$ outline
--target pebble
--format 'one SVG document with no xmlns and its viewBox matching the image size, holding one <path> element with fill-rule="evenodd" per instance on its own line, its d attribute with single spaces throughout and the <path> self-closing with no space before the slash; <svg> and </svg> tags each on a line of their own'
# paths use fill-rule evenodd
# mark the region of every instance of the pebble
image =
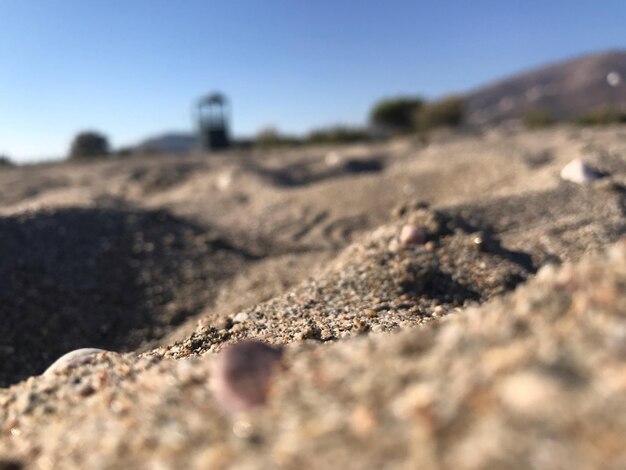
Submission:
<svg viewBox="0 0 626 470">
<path fill-rule="evenodd" d="M 255 339 L 247 339 L 228 347 L 221 352 L 216 361 L 211 382 L 211 386 L 216 399 L 225 410 L 234 413 L 251 410 L 264 404 L 267 399 L 273 374 L 280 364 L 282 354 L 281 350 Z"/>
<path fill-rule="evenodd" d="M 324 160 L 325 160 L 326 165 L 331 166 L 335 166 L 339 164 L 341 160 L 341 156 L 339 152 L 335 151 L 331 151 L 326 155 Z"/>
<path fill-rule="evenodd" d="M 404 225 L 401 230 L 399 237 L 399 242 L 403 245 L 409 245 L 424 244 L 426 241 L 426 233 L 424 229 L 420 227 L 413 225 Z"/>
<path fill-rule="evenodd" d="M 232 171 L 226 171 L 218 176 L 216 183 L 217 188 L 221 191 L 225 191 L 231 187 L 234 181 L 234 175 Z"/>
<path fill-rule="evenodd" d="M 506 378 L 498 387 L 499 397 L 502 402 L 509 410 L 526 417 L 544 417 L 553 412 L 558 401 L 564 399 L 564 390 L 560 389 L 555 381 L 548 377 L 534 372 L 524 371 L 512 375 Z"/>
<path fill-rule="evenodd" d="M 244 312 L 238 312 L 233 319 L 233 322 L 238 323 L 247 321 L 249 317 L 248 313 Z"/>
<path fill-rule="evenodd" d="M 581 159 L 574 159 L 563 168 L 560 174 L 561 179 L 579 184 L 586 184 L 591 182 L 600 178 L 600 175 L 590 167 L 588 163 Z"/>
<path fill-rule="evenodd" d="M 46 369 L 43 375 L 50 375 L 67 368 L 75 367 L 84 363 L 85 359 L 101 352 L 105 352 L 105 350 L 96 348 L 81 348 L 68 352 L 59 358 Z"/>
</svg>

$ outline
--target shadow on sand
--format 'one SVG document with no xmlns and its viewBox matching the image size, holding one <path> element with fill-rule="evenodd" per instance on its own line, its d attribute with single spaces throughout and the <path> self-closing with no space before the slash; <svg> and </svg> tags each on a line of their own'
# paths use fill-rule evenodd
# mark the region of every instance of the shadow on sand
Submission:
<svg viewBox="0 0 626 470">
<path fill-rule="evenodd" d="M 96 347 L 113 350 L 129 350 L 166 333 L 171 326 L 198 312 L 212 300 L 220 283 L 229 278 L 247 261 L 255 257 L 215 233 L 213 229 L 199 226 L 161 211 L 141 211 L 132 209 L 75 209 L 71 208 L 0 219 L 0 364 L 0 386 L 4 386 L 42 371 L 57 357 L 70 350 L 81 347 Z"/>
</svg>

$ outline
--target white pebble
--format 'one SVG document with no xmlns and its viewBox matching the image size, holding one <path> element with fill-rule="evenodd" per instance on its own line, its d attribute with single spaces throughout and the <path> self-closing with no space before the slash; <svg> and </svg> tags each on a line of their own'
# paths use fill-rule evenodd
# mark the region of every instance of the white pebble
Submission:
<svg viewBox="0 0 626 470">
<path fill-rule="evenodd" d="M 221 191 L 227 190 L 233 184 L 234 180 L 234 175 L 232 171 L 226 171 L 221 174 L 217 177 L 216 184 L 217 188 Z"/>
<path fill-rule="evenodd" d="M 571 161 L 563 168 L 560 174 L 561 179 L 579 184 L 585 184 L 598 179 L 601 177 L 583 160 L 578 158 Z"/>
<path fill-rule="evenodd" d="M 81 364 L 84 358 L 103 352 L 104 350 L 96 348 L 83 348 L 74 350 L 65 354 L 59 358 L 47 368 L 43 375 L 51 375 L 60 370 L 77 366 Z"/>
<path fill-rule="evenodd" d="M 510 410 L 526 417 L 544 417 L 549 413 L 554 412 L 556 404 L 559 400 L 563 398 L 563 391 L 554 380 L 547 376 L 542 376 L 537 373 L 528 371 L 522 371 L 506 378 L 498 387 L 498 394 L 502 403 Z"/>
<path fill-rule="evenodd" d="M 245 312 L 240 312 L 236 314 L 233 319 L 233 322 L 238 323 L 247 321 L 249 317 L 249 314 Z"/>
<path fill-rule="evenodd" d="M 341 156 L 339 152 L 335 151 L 330 151 L 325 157 L 325 161 L 326 165 L 331 166 L 335 166 L 339 164 L 341 160 Z"/>
</svg>

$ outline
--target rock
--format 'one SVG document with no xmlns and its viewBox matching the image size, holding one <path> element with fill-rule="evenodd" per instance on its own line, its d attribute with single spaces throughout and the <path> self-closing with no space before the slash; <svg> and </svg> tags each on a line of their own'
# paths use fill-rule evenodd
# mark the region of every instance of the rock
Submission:
<svg viewBox="0 0 626 470">
<path fill-rule="evenodd" d="M 238 312 L 233 319 L 234 324 L 235 323 L 239 323 L 247 321 L 249 317 L 249 314 L 245 312 Z"/>
<path fill-rule="evenodd" d="M 330 151 L 325 157 L 325 161 L 326 165 L 331 166 L 338 166 L 341 161 L 342 157 L 340 153 L 336 151 Z"/>
<path fill-rule="evenodd" d="M 528 417 L 545 417 L 552 412 L 558 401 L 563 399 L 565 391 L 558 387 L 558 383 L 548 376 L 528 371 L 524 371 L 512 375 L 506 378 L 499 386 L 499 396 L 503 404 L 510 410 L 520 415 Z"/>
<path fill-rule="evenodd" d="M 234 176 L 235 176 L 233 171 L 225 171 L 218 176 L 216 182 L 216 186 L 218 190 L 223 191 L 229 189 L 232 185 L 234 181 Z"/>
<path fill-rule="evenodd" d="M 233 412 L 246 411 L 261 406 L 266 402 L 270 386 L 272 376 L 281 361 L 282 354 L 281 350 L 260 341 L 252 339 L 242 341 L 223 350 L 218 357 L 214 368 L 211 386 L 217 400 L 226 411 Z"/>
<path fill-rule="evenodd" d="M 586 184 L 603 177 L 600 173 L 591 168 L 588 163 L 581 159 L 574 159 L 563 168 L 560 174 L 561 179 L 579 184 Z"/>
<path fill-rule="evenodd" d="M 84 363 L 86 358 L 90 357 L 101 352 L 105 352 L 105 350 L 94 348 L 82 348 L 80 349 L 74 350 L 63 355 L 47 368 L 43 375 L 50 375 L 67 368 L 75 367 Z"/>
<path fill-rule="evenodd" d="M 426 234 L 425 230 L 418 226 L 412 225 L 404 225 L 401 230 L 399 237 L 399 242 L 403 245 L 411 245 L 424 244 L 426 241 Z"/>
</svg>

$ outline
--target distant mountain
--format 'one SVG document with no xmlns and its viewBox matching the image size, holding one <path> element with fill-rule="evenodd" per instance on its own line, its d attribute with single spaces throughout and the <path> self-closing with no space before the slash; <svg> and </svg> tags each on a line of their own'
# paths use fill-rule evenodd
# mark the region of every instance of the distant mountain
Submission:
<svg viewBox="0 0 626 470">
<path fill-rule="evenodd" d="M 182 133 L 167 133 L 161 135 L 149 138 L 145 140 L 136 146 L 135 150 L 139 152 L 156 153 L 183 154 L 191 151 L 197 146 L 197 139 L 194 134 Z"/>
<path fill-rule="evenodd" d="M 610 51 L 585 56 L 545 66 L 504 79 L 465 94 L 468 113 L 468 124 L 476 126 L 487 126 L 521 118 L 530 111 L 545 110 L 551 113 L 554 118 L 563 119 L 575 117 L 587 111 L 611 106 L 626 110 L 626 51 Z"/>
</svg>

